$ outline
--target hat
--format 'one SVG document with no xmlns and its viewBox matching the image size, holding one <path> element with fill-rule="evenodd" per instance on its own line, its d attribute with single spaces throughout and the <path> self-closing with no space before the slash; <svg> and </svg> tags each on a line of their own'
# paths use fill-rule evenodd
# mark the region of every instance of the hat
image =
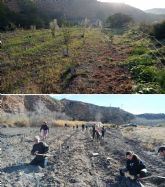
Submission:
<svg viewBox="0 0 165 187">
<path fill-rule="evenodd" d="M 40 137 L 39 136 L 35 136 L 35 138 L 33 139 L 40 141 Z"/>
</svg>

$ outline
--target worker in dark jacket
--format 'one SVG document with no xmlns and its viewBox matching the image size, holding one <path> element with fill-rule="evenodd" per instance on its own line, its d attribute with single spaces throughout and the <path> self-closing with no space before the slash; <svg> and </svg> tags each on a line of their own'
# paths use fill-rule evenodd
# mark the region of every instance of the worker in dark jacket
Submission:
<svg viewBox="0 0 165 187">
<path fill-rule="evenodd" d="M 103 139 L 105 135 L 105 133 L 106 131 L 104 125 L 101 130 L 102 136 Z"/>
<path fill-rule="evenodd" d="M 31 154 L 36 156 L 31 162 L 30 164 L 32 165 L 36 165 L 40 166 L 44 168 L 47 164 L 47 160 L 46 153 L 48 152 L 49 148 L 47 144 L 40 141 L 40 137 L 38 136 L 36 136 L 35 139 L 35 145 L 34 143 L 33 147 L 31 151 Z"/>
<path fill-rule="evenodd" d="M 41 135 L 43 139 L 43 140 L 47 138 L 49 132 L 49 128 L 46 122 L 44 122 L 41 127 L 40 130 Z"/>
<path fill-rule="evenodd" d="M 95 125 L 93 125 L 92 128 L 92 137 L 94 140 L 96 132 Z"/>
<path fill-rule="evenodd" d="M 146 166 L 144 164 L 137 155 L 130 151 L 128 152 L 126 152 L 126 159 L 127 157 L 126 167 L 125 169 L 121 169 L 120 171 L 120 175 L 123 176 L 125 176 L 125 172 L 130 172 L 128 173 L 136 178 L 142 178 L 146 176 L 147 174 Z"/>
<path fill-rule="evenodd" d="M 161 146 L 158 150 L 158 154 L 165 160 L 165 146 Z"/>
</svg>

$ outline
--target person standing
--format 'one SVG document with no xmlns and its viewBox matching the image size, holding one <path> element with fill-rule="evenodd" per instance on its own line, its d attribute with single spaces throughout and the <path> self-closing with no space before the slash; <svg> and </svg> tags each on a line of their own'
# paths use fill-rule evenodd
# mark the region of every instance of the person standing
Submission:
<svg viewBox="0 0 165 187">
<path fill-rule="evenodd" d="M 40 130 L 41 136 L 44 141 L 48 136 L 49 130 L 49 128 L 46 122 L 44 122 L 41 127 Z"/>
<path fill-rule="evenodd" d="M 95 125 L 93 125 L 92 128 L 92 138 L 95 139 L 96 129 L 95 130 Z"/>
<path fill-rule="evenodd" d="M 103 139 L 105 135 L 105 133 L 106 131 L 104 125 L 101 130 L 102 136 Z"/>
</svg>

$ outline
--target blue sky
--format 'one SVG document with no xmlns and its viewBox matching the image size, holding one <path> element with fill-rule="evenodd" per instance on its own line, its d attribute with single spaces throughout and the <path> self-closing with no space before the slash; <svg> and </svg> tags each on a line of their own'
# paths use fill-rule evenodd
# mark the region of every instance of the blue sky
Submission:
<svg viewBox="0 0 165 187">
<path fill-rule="evenodd" d="M 153 8 L 165 8 L 165 0 L 99 0 L 97 1 L 106 2 L 120 2 L 125 3 L 140 9 L 143 10 L 145 10 Z"/>
<path fill-rule="evenodd" d="M 53 97 L 59 100 L 64 98 L 72 100 L 80 101 L 97 105 L 102 106 L 106 106 L 119 107 L 125 110 L 134 114 L 149 113 L 165 113 L 165 95 L 134 95 L 136 94 L 128 95 L 119 94 L 117 95 L 109 95 L 99 94 L 101 95 L 93 94 L 89 95 L 77 94 L 64 95 L 60 94 L 62 95 L 50 95 Z"/>
</svg>

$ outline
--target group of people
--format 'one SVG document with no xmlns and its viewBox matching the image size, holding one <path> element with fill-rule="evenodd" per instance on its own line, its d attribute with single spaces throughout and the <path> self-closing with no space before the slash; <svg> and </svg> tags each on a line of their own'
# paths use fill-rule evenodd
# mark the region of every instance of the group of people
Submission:
<svg viewBox="0 0 165 187">
<path fill-rule="evenodd" d="M 31 154 L 35 156 L 35 157 L 31 162 L 30 164 L 33 165 L 38 165 L 42 167 L 43 168 L 47 166 L 47 154 L 49 150 L 49 146 L 44 142 L 41 140 L 45 140 L 47 137 L 49 132 L 49 128 L 46 122 L 44 122 L 41 127 L 40 130 L 41 135 L 42 139 L 38 136 L 35 136 L 34 140 L 35 142 L 31 151 Z M 136 179 L 142 178 L 147 176 L 148 174 L 148 170 L 147 172 L 146 166 L 142 160 L 140 159 L 138 155 L 131 151 L 127 151 L 129 152 L 126 152 L 126 164 L 125 168 L 120 169 L 120 174 L 121 176 L 125 176 L 126 171 Z M 106 131 L 104 125 L 101 129 L 101 135 L 100 132 L 95 126 L 92 126 L 92 135 L 93 139 L 97 138 L 100 138 L 100 135 L 103 139 Z M 158 149 L 158 154 L 164 158 L 165 161 L 165 146 L 163 146 Z M 84 130 L 86 126 L 82 126 L 83 131 Z M 98 134 L 99 132 L 99 136 Z"/>
<path fill-rule="evenodd" d="M 97 129 L 95 125 L 93 125 L 92 128 L 92 138 L 95 139 L 95 137 L 98 141 L 100 138 L 104 138 L 106 130 L 104 126 L 101 128 L 101 131 L 98 127 Z"/>
</svg>

